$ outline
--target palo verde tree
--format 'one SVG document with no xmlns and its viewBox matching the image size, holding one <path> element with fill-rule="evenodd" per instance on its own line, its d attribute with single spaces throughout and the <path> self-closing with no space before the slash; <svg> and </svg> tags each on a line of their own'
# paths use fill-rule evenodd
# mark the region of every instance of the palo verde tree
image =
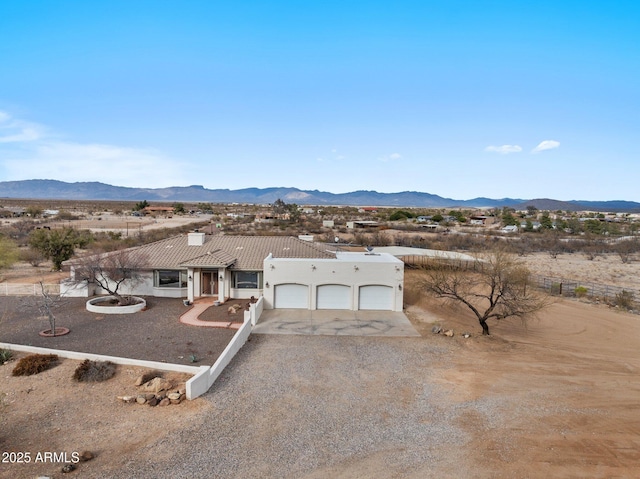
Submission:
<svg viewBox="0 0 640 479">
<path fill-rule="evenodd" d="M 549 297 L 537 292 L 529 283 L 530 274 L 527 268 L 511 255 L 501 250 L 496 250 L 470 264 L 468 268 L 450 264 L 444 260 L 425 266 L 422 286 L 435 297 L 444 299 L 453 303 L 463 305 L 473 312 L 481 326 L 484 335 L 489 335 L 489 328 L 487 321 L 515 317 L 525 320 L 533 316 L 549 304 Z"/>
<path fill-rule="evenodd" d="M 144 272 L 148 266 L 147 257 L 127 249 L 123 250 L 101 253 L 85 256 L 74 261 L 72 265 L 72 281 L 76 284 L 86 282 L 95 284 L 115 298 L 120 306 L 131 304 L 131 297 L 122 293 L 121 288 L 130 288 L 144 281 Z"/>
<path fill-rule="evenodd" d="M 31 232 L 28 243 L 30 247 L 41 253 L 45 258 L 50 259 L 53 263 L 53 269 L 57 271 L 61 269 L 63 262 L 71 258 L 75 252 L 75 248 L 85 246 L 90 239 L 88 236 L 80 234 L 78 231 L 72 228 L 63 228 L 54 230 L 44 229 L 36 229 Z"/>
</svg>

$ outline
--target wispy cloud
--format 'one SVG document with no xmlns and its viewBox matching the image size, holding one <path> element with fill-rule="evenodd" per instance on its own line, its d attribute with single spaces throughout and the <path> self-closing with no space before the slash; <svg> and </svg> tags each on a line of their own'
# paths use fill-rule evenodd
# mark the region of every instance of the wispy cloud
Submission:
<svg viewBox="0 0 640 479">
<path fill-rule="evenodd" d="M 38 178 L 45 178 L 71 182 L 84 181 L 97 181 L 122 186 L 154 186 L 163 185 L 170 186 L 182 184 L 186 181 L 186 170 L 185 166 L 155 150 L 144 148 L 121 147 L 115 145 L 83 143 L 59 140 L 46 134 L 47 128 L 24 121 L 12 119 L 6 112 L 0 112 L 0 150 L 3 154 L 3 180 L 16 180 Z M 12 148 L 3 152 L 2 149 L 18 142 L 22 143 L 19 149 Z M 1 135 L 7 129 L 7 134 Z"/>
<path fill-rule="evenodd" d="M 522 147 L 518 145 L 503 145 L 499 146 L 488 146 L 483 150 L 486 152 L 493 152 L 501 154 L 517 153 L 522 151 Z"/>
<path fill-rule="evenodd" d="M 9 114 L 3 111 L 0 111 L 0 143 L 14 143 L 29 142 L 37 140 L 44 136 L 45 128 L 38 124 L 17 119 L 12 118 Z"/>
<path fill-rule="evenodd" d="M 398 153 L 393 153 L 379 159 L 384 162 L 395 161 L 400 160 L 402 157 L 402 155 Z"/>
<path fill-rule="evenodd" d="M 558 148 L 560 146 L 560 142 L 553 140 L 545 140 L 541 142 L 532 150 L 532 153 L 536 153 L 547 150 L 554 149 Z"/>
</svg>

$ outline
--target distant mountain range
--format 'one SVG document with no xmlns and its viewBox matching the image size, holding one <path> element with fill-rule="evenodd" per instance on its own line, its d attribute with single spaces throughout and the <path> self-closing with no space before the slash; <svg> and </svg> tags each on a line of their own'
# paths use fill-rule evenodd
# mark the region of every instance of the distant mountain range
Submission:
<svg viewBox="0 0 640 479">
<path fill-rule="evenodd" d="M 581 210 L 623 212 L 640 212 L 640 203 L 629 201 L 561 201 L 550 199 L 533 199 L 529 200 L 508 198 L 494 199 L 481 197 L 468 200 L 458 200 L 422 192 L 407 191 L 396 193 L 382 193 L 364 190 L 338 194 L 313 190 L 302 190 L 295 188 L 250 188 L 234 190 L 224 189 L 207 189 L 199 185 L 183 187 L 151 188 L 135 188 L 114 186 L 98 182 L 82 182 L 70 183 L 54 180 L 34 180 L 0 182 L 0 198 L 27 199 L 103 200 L 122 201 L 191 202 L 268 204 L 280 199 L 288 203 L 295 203 L 301 205 L 335 205 L 446 208 L 452 207 L 489 208 L 506 206 L 523 209 L 530 205 L 542 210 L 555 210 L 574 211 Z"/>
</svg>

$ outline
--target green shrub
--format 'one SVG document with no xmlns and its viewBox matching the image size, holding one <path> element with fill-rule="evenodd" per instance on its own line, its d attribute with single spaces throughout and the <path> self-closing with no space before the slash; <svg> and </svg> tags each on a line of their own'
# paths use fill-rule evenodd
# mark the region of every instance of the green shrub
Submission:
<svg viewBox="0 0 640 479">
<path fill-rule="evenodd" d="M 13 353 L 11 350 L 1 349 L 0 350 L 0 365 L 2 365 L 9 361 L 13 357 Z"/>
<path fill-rule="evenodd" d="M 588 291 L 588 288 L 581 286 L 577 286 L 574 291 L 575 295 L 579 298 L 581 298 L 587 295 Z"/>
<path fill-rule="evenodd" d="M 116 372 L 116 365 L 109 361 L 91 361 L 86 359 L 77 367 L 72 378 L 79 382 L 100 382 L 105 381 L 113 377 Z"/>
<path fill-rule="evenodd" d="M 20 360 L 12 372 L 12 376 L 24 376 L 37 374 L 50 368 L 58 361 L 58 356 L 53 354 L 44 355 L 42 354 L 35 354 L 24 357 Z"/>
</svg>

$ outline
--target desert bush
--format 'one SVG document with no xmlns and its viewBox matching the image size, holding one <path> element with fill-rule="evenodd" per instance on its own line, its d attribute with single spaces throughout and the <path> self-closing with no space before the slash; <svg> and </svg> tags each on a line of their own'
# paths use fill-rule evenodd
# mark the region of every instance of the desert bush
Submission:
<svg viewBox="0 0 640 479">
<path fill-rule="evenodd" d="M 614 300 L 614 304 L 617 306 L 628 310 L 633 309 L 634 305 L 634 295 L 632 291 L 623 290 L 616 294 Z"/>
<path fill-rule="evenodd" d="M 116 364 L 109 361 L 91 361 L 86 359 L 77 367 L 72 378 L 79 382 L 100 382 L 105 381 L 113 377 L 116 372 Z"/>
<path fill-rule="evenodd" d="M 576 296 L 576 297 L 581 298 L 587 295 L 588 291 L 589 290 L 585 287 L 583 286 L 579 286 L 575 288 L 574 292 Z"/>
<path fill-rule="evenodd" d="M 24 249 L 20 251 L 20 260 L 27 262 L 32 266 L 37 267 L 45 261 L 45 259 L 41 252 L 34 249 L 28 248 L 30 249 Z"/>
<path fill-rule="evenodd" d="M 20 359 L 18 363 L 12 371 L 12 376 L 25 376 L 37 374 L 51 368 L 58 360 L 58 356 L 53 354 L 33 354 Z"/>
<path fill-rule="evenodd" d="M 0 365 L 2 365 L 9 361 L 13 356 L 13 352 L 10 350 L 4 349 L 0 349 Z"/>
</svg>

